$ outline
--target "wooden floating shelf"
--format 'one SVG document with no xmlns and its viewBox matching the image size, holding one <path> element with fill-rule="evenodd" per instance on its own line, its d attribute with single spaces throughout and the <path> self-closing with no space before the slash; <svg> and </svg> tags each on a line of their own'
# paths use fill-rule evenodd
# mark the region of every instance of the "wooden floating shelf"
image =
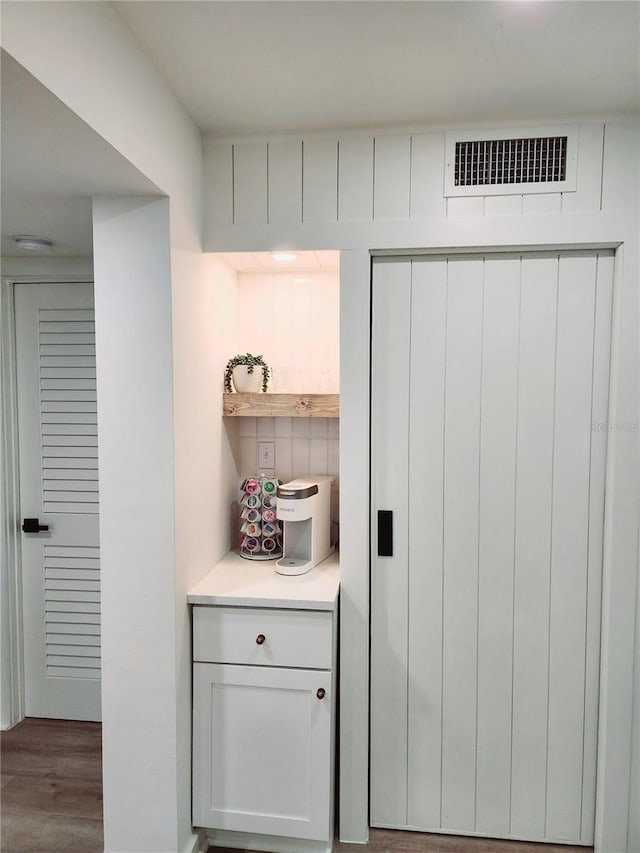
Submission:
<svg viewBox="0 0 640 853">
<path fill-rule="evenodd" d="M 223 393 L 223 415 L 228 416 L 265 417 L 312 417 L 335 418 L 339 417 L 339 394 L 294 394 L 262 393 L 239 393 Z"/>
</svg>

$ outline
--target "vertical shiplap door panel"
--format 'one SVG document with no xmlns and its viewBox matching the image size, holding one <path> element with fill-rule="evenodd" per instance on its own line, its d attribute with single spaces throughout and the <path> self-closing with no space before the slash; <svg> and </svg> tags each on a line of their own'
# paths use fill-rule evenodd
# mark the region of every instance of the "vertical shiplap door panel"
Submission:
<svg viewBox="0 0 640 853">
<path fill-rule="evenodd" d="M 267 165 L 267 143 L 240 143 L 233 146 L 233 188 L 234 210 L 234 224 L 267 224 L 267 178 L 268 174 Z"/>
<path fill-rule="evenodd" d="M 587 587 L 593 344 L 596 276 L 596 257 L 560 257 L 558 272 L 558 292 L 551 545 L 549 625 L 549 689 L 546 810 L 546 835 L 559 839 L 580 837 L 582 798 L 582 763 L 584 724 L 587 612 Z"/>
<path fill-rule="evenodd" d="M 410 207 L 411 136 L 380 136 L 375 138 L 374 161 L 374 219 L 378 221 L 387 220 L 409 220 Z"/>
<path fill-rule="evenodd" d="M 599 253 L 597 260 L 597 266 L 593 366 L 593 384 L 591 418 L 591 467 L 588 534 L 587 619 L 588 626 L 599 624 L 601 613 L 606 459 L 607 445 L 608 395 L 614 271 L 614 254 Z M 596 770 L 600 652 L 600 636 L 598 631 L 588 630 L 586 639 L 585 696 L 592 700 L 585 702 L 582 825 L 581 837 L 588 839 L 593 831 L 595 818 Z"/>
<path fill-rule="evenodd" d="M 374 385 L 372 389 L 372 440 L 378 460 L 371 490 L 372 532 L 371 549 L 374 566 L 372 576 L 372 618 L 377 627 L 376 636 L 372 637 L 372 656 L 377 664 L 371 673 L 371 731 L 378 748 L 371 758 L 371 808 L 376 820 L 388 825 L 406 825 L 407 795 L 407 619 L 408 579 L 406 569 L 408 558 L 408 498 L 406 480 L 396 475 L 399 470 L 406 470 L 408 451 L 408 434 L 405 417 L 409 406 L 409 383 L 410 331 L 411 265 L 380 264 L 374 285 L 373 334 L 378 344 L 373 359 Z M 393 511 L 393 556 L 377 557 L 377 510 Z"/>
<path fill-rule="evenodd" d="M 443 638 L 442 807 L 442 823 L 444 828 L 473 831 L 475 808 L 475 778 L 469 771 L 475 765 L 476 739 L 475 707 L 478 609 L 477 590 L 480 393 L 482 337 L 482 310 L 484 265 L 482 259 L 465 259 L 448 264 L 448 281 L 444 460 L 445 467 L 443 540 L 444 544 Z"/>
<path fill-rule="evenodd" d="M 501 258 L 486 264 L 484 283 L 480 443 L 478 590 L 477 750 L 476 773 L 476 832 L 490 834 L 509 835 L 509 803 L 511 764 L 511 726 L 512 694 L 510 674 L 513 649 L 513 554 L 514 542 L 513 511 L 515 497 L 520 293 L 520 258 Z"/>
<path fill-rule="evenodd" d="M 269 142 L 268 147 L 268 219 L 270 224 L 300 222 L 302 217 L 302 146 L 300 140 L 284 140 Z"/>
<path fill-rule="evenodd" d="M 549 607 L 555 366 L 558 257 L 533 257 L 522 260 L 519 369 L 519 383 L 514 563 L 512 772 L 511 785 L 511 831 L 515 836 L 544 839 L 547 748 Z"/>
<path fill-rule="evenodd" d="M 317 138 L 303 141 L 303 222 L 337 222 L 338 164 L 338 144 L 336 139 Z"/>
<path fill-rule="evenodd" d="M 371 221 L 373 217 L 373 137 L 354 136 L 339 139 L 338 201 L 338 217 L 340 221 Z"/>
<path fill-rule="evenodd" d="M 435 258 L 374 265 L 372 460 L 373 503 L 389 486 L 397 497 L 405 488 L 408 529 L 395 522 L 396 536 L 407 536 L 408 548 L 396 540 L 393 585 L 372 557 L 372 721 L 381 695 L 387 717 L 371 730 L 372 825 L 588 845 L 593 843 L 603 522 L 613 259 L 609 252 Z M 398 316 L 406 302 L 407 275 L 411 320 Z M 407 612 L 407 655 L 399 636 Z M 406 769 L 406 823 L 402 817 Z M 408 702 L 397 696 L 405 682 Z"/>
<path fill-rule="evenodd" d="M 409 681 L 408 736 L 411 748 L 408 752 L 408 826 L 439 826 L 441 804 L 442 646 L 443 543 L 444 427 L 447 294 L 447 261 L 440 259 L 412 263 L 412 317 L 420 318 L 419 325 L 411 330 L 411 363 L 421 366 L 411 371 L 409 435 L 411 448 L 422 445 L 422 452 L 412 454 L 409 480 L 409 542 L 409 659 L 411 663 L 411 677 Z"/>
</svg>

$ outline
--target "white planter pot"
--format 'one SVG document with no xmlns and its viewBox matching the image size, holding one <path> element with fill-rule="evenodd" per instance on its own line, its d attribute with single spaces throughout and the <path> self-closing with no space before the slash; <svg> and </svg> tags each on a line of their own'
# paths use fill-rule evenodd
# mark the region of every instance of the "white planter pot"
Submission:
<svg viewBox="0 0 640 853">
<path fill-rule="evenodd" d="M 255 366 L 252 374 L 248 374 L 248 367 L 245 365 L 239 365 L 233 368 L 232 373 L 233 384 L 236 391 L 240 393 L 256 393 L 261 391 L 262 387 L 262 368 L 259 364 Z"/>
</svg>

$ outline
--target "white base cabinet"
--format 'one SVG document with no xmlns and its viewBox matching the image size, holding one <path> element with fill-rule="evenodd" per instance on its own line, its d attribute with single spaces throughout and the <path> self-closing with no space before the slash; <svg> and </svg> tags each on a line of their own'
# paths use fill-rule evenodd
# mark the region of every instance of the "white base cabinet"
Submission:
<svg viewBox="0 0 640 853">
<path fill-rule="evenodd" d="M 193 825 L 217 830 L 329 842 L 333 836 L 334 694 L 335 614 L 330 612 L 258 608 L 194 606 L 193 610 L 194 649 L 193 688 Z"/>
</svg>

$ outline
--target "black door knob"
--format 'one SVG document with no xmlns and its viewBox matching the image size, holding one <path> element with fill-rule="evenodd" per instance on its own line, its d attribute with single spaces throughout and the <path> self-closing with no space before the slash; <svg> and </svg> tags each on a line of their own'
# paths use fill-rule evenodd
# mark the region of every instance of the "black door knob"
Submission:
<svg viewBox="0 0 640 853">
<path fill-rule="evenodd" d="M 37 533 L 49 530 L 49 525 L 41 525 L 38 518 L 24 518 L 22 526 L 22 531 L 26 533 Z"/>
</svg>

